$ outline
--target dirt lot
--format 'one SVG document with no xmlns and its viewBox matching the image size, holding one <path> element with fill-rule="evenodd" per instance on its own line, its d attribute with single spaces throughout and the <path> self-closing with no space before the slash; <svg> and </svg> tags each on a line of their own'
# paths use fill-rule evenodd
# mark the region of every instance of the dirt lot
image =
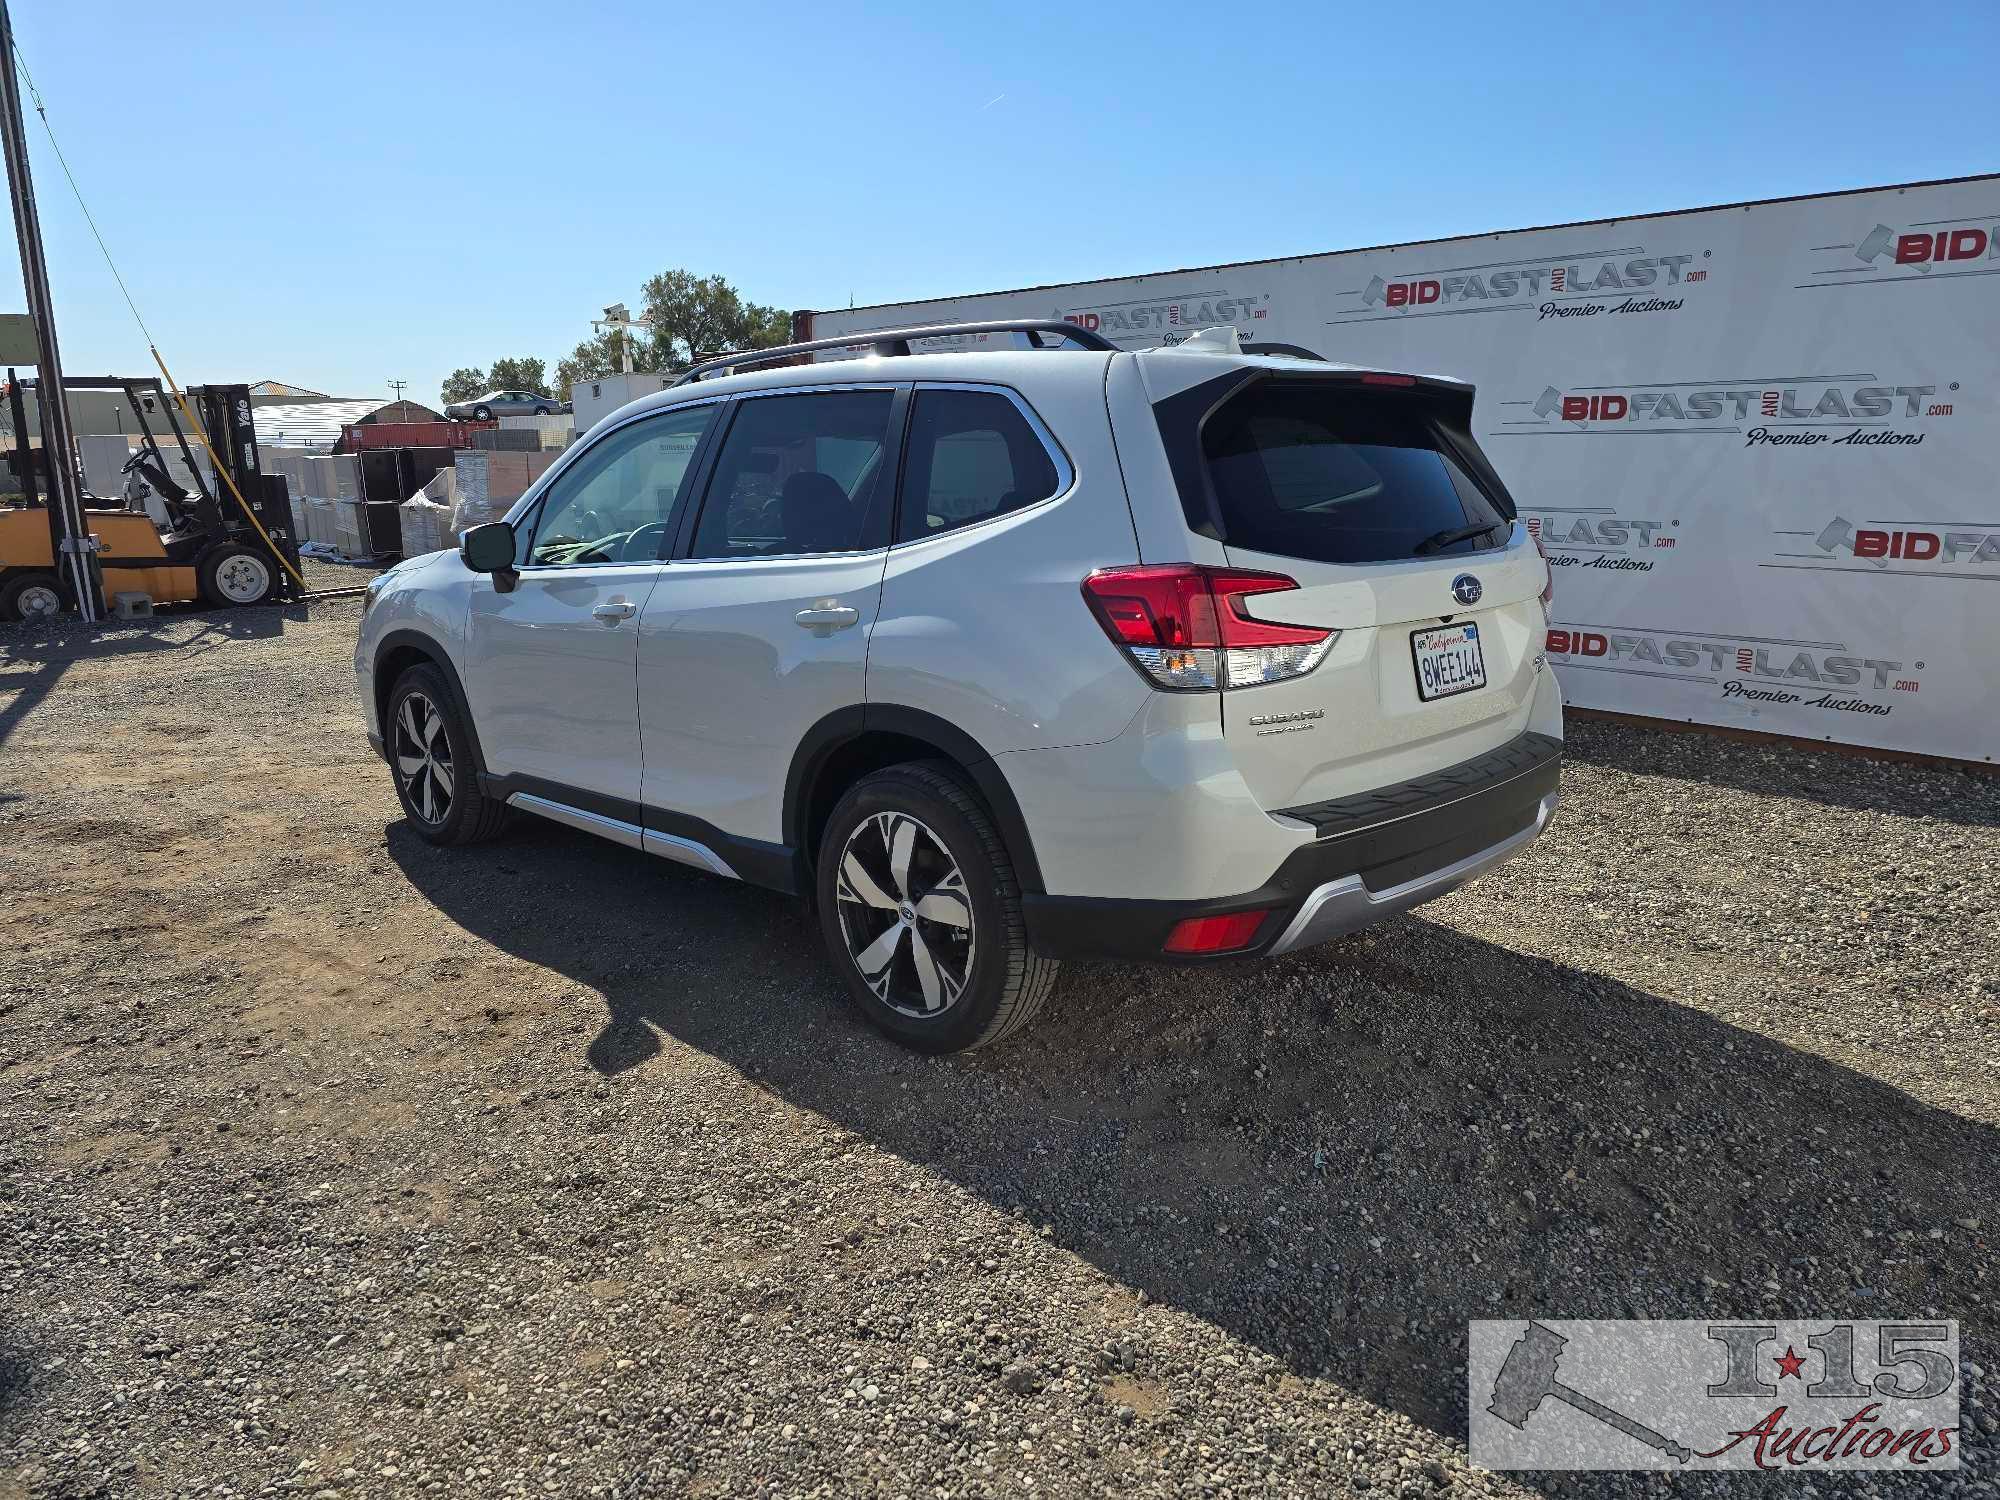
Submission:
<svg viewBox="0 0 2000 1500">
<path fill-rule="evenodd" d="M 82 642 L 75 627 L 5 627 L 0 657 L 0 1495 L 787 1495 L 1744 1493 L 1712 1479 L 1498 1477 L 1466 1468 L 1465 1320 L 1474 1316 L 1949 1315 L 1965 1320 L 1969 1468 L 1882 1491 L 1995 1495 L 1995 1229 L 2000 1226 L 2000 959 L 1995 949 L 2000 782 L 1588 723 L 1574 726 L 1563 810 L 1547 839 L 1485 882 L 1370 934 L 1275 963 L 1198 972 L 1074 964 L 1037 1029 L 988 1055 L 927 1061 L 886 1045 L 849 1014 L 794 906 L 544 824 L 473 851 L 436 852 L 405 831 L 352 699 L 353 602 L 171 619 Z M 1858 1476 L 1819 1475 L 1786 1494 L 1866 1492 Z"/>
</svg>

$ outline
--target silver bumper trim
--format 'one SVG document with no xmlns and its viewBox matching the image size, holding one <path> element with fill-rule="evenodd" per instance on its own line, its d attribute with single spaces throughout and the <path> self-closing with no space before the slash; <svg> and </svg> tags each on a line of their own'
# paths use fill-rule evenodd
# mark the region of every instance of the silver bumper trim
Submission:
<svg viewBox="0 0 2000 1500">
<path fill-rule="evenodd" d="M 1321 885 L 1309 894 L 1290 924 L 1268 951 L 1273 956 L 1330 940 L 1446 894 L 1523 850 L 1544 831 L 1558 804 L 1558 794 L 1553 791 L 1542 799 L 1532 826 L 1448 866 L 1382 891 L 1371 891 L 1355 873 Z"/>
<path fill-rule="evenodd" d="M 704 843 L 650 829 L 533 794 L 518 791 L 507 798 L 508 805 L 633 848 L 730 879 L 739 878 L 731 866 Z"/>
</svg>

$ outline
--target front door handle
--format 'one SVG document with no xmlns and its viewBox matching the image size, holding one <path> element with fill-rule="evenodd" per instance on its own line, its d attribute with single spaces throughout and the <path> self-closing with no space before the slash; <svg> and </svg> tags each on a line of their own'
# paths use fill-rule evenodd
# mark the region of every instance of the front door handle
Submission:
<svg viewBox="0 0 2000 1500">
<path fill-rule="evenodd" d="M 599 604 L 593 607 L 592 612 L 594 617 L 607 623 L 613 623 L 631 617 L 637 610 L 637 604 L 626 601 L 614 601 Z"/>
<path fill-rule="evenodd" d="M 835 631 L 857 625 L 860 613 L 854 608 L 826 602 L 797 612 L 794 618 L 799 627 L 811 629 L 817 636 L 826 636 Z"/>
</svg>

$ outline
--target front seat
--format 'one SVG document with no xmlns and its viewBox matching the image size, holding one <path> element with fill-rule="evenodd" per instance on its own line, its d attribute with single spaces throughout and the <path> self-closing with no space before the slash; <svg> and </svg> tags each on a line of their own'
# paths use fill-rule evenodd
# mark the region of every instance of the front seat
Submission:
<svg viewBox="0 0 2000 1500">
<path fill-rule="evenodd" d="M 792 553 L 813 553 L 849 550 L 855 545 L 856 516 L 844 490 L 833 478 L 817 471 L 801 471 L 786 478 L 779 494 L 786 537 L 777 550 Z"/>
</svg>

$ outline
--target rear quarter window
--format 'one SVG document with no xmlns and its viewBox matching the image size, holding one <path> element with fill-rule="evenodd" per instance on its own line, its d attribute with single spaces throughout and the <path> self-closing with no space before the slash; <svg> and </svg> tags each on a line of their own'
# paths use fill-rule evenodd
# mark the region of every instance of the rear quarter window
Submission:
<svg viewBox="0 0 2000 1500">
<path fill-rule="evenodd" d="M 1057 469 L 1041 439 L 1011 399 L 997 392 L 918 388 L 911 419 L 897 540 L 908 541 L 939 534 L 1005 514 L 1054 496 L 1061 480 Z"/>
<path fill-rule="evenodd" d="M 1228 544 L 1282 556 L 1332 563 L 1373 563 L 1490 548 L 1504 543 L 1509 525 L 1503 513 L 1452 455 L 1429 407 L 1422 400 L 1327 384 L 1274 382 L 1253 386 L 1211 415 L 1202 430 L 1202 452 Z M 1447 542 L 1451 534 L 1486 524 L 1492 530 Z"/>
</svg>

